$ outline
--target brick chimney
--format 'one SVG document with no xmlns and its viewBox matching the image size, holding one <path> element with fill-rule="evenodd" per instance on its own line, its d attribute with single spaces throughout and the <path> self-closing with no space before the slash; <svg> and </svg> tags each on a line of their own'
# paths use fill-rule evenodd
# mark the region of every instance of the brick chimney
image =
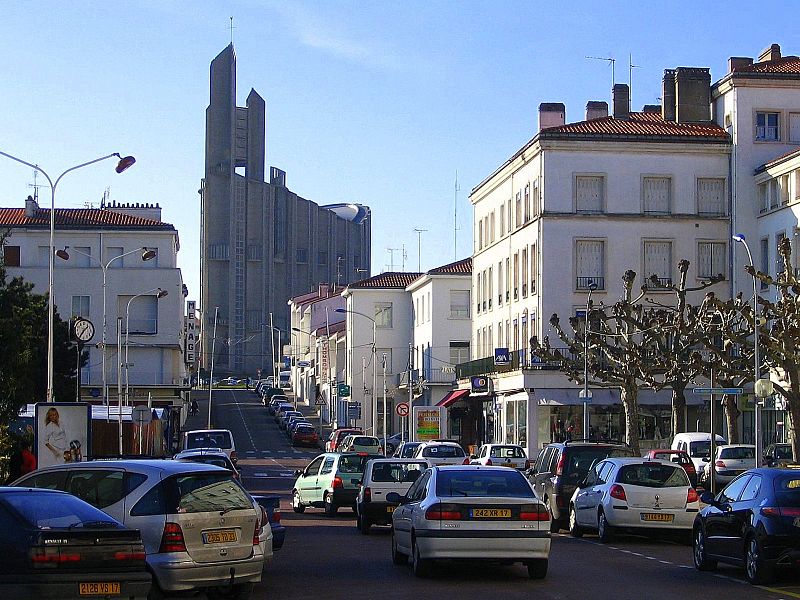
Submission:
<svg viewBox="0 0 800 600">
<path fill-rule="evenodd" d="M 560 126 L 565 124 L 565 105 L 562 103 L 541 103 L 539 106 L 539 131 L 547 128 Z"/>
<path fill-rule="evenodd" d="M 630 94 L 628 84 L 615 84 L 612 91 L 613 99 L 613 115 L 615 119 L 628 119 L 630 108 Z"/>
<path fill-rule="evenodd" d="M 781 49 L 779 44 L 772 44 L 767 48 L 759 55 L 758 59 L 758 63 L 770 61 L 777 60 L 781 58 Z"/>
<path fill-rule="evenodd" d="M 604 101 L 589 101 L 586 105 L 586 119 L 587 121 L 595 119 L 607 117 L 608 115 L 608 103 Z"/>
<path fill-rule="evenodd" d="M 710 69 L 703 68 L 678 67 L 675 71 L 675 85 L 676 121 L 680 123 L 703 122 L 710 121 L 711 81 Z"/>
<path fill-rule="evenodd" d="M 671 69 L 665 69 L 662 81 L 662 118 L 666 121 L 674 122 L 676 117 L 675 112 L 676 108 L 675 97 L 676 99 L 675 78 L 675 70 Z"/>
<path fill-rule="evenodd" d="M 25 216 L 29 218 L 35 217 L 38 210 L 39 206 L 37 202 L 33 197 L 29 195 L 25 201 Z"/>
<path fill-rule="evenodd" d="M 730 57 L 728 61 L 728 71 L 729 73 L 733 72 L 738 69 L 751 66 L 754 62 L 752 58 L 748 57 Z"/>
</svg>

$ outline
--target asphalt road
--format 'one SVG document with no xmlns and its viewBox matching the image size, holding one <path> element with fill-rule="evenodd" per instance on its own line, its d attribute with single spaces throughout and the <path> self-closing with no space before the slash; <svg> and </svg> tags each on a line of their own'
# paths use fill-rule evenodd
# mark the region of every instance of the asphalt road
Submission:
<svg viewBox="0 0 800 600">
<path fill-rule="evenodd" d="M 430 579 L 416 579 L 407 568 L 391 564 L 389 528 L 373 527 L 371 535 L 365 537 L 356 530 L 354 516 L 345 508 L 333 520 L 324 516 L 322 510 L 311 508 L 301 515 L 292 512 L 290 498 L 294 470 L 303 467 L 318 453 L 313 449 L 293 449 L 251 390 L 220 390 L 214 392 L 214 425 L 233 430 L 245 485 L 252 493 L 282 493 L 282 519 L 288 530 L 284 547 L 276 553 L 273 563 L 267 567 L 261 584 L 257 586 L 253 598 L 274 600 L 322 597 L 329 599 L 378 598 L 382 600 L 411 599 L 516 598 L 618 600 L 648 598 L 670 600 L 702 599 L 708 600 L 800 598 L 800 574 L 787 574 L 770 587 L 754 587 L 745 582 L 742 570 L 722 565 L 716 573 L 700 573 L 692 566 L 691 547 L 672 542 L 635 537 L 620 537 L 613 544 L 603 545 L 591 534 L 579 540 L 562 533 L 553 537 L 548 577 L 541 581 L 531 581 L 522 565 L 503 566 L 477 563 L 467 564 L 449 563 L 438 565 Z"/>
</svg>

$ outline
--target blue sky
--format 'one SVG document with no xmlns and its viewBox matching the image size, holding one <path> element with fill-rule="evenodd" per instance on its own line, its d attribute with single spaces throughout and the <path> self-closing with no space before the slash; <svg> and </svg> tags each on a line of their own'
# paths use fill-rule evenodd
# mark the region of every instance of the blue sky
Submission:
<svg viewBox="0 0 800 600">
<path fill-rule="evenodd" d="M 112 201 L 160 203 L 164 220 L 177 226 L 181 243 L 179 263 L 191 297 L 199 300 L 199 188 L 204 166 L 204 117 L 208 101 L 209 62 L 231 41 L 230 16 L 234 17 L 233 37 L 238 61 L 239 105 L 253 87 L 267 102 L 267 165 L 284 169 L 290 189 L 317 203 L 358 202 L 373 207 L 373 274 L 389 268 L 391 248 L 407 248 L 406 270 L 418 269 L 418 228 L 422 229 L 422 270 L 470 255 L 472 243 L 469 191 L 535 134 L 540 102 L 565 102 L 568 122 L 581 120 L 588 100 L 610 100 L 611 72 L 608 63 L 584 58 L 591 56 L 616 58 L 616 82 L 627 83 L 629 54 L 634 58 L 632 108 L 659 101 L 662 70 L 679 66 L 711 67 L 713 81 L 725 75 L 728 56 L 755 56 L 772 42 L 781 44 L 784 54 L 800 54 L 797 26 L 800 4 L 786 1 L 759 8 L 744 2 L 703 3 L 456 1 L 349 2 L 195 1 L 70 2 L 1 0 L 0 53 L 4 83 L 0 95 L 0 150 L 40 165 L 53 176 L 78 163 L 116 151 L 137 156 L 137 165 L 122 175 L 115 175 L 111 161 L 70 173 L 58 187 L 57 207 L 97 206 L 108 186 Z M 0 207 L 23 206 L 33 181 L 32 170 L 0 156 Z M 457 251 L 454 247 L 455 173 L 459 178 Z M 401 252 L 394 252 L 394 269 L 401 269 Z"/>
</svg>

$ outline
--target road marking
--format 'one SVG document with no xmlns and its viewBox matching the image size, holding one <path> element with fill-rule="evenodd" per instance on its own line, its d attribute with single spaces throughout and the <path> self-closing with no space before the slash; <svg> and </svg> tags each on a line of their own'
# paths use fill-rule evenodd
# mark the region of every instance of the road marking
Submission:
<svg viewBox="0 0 800 600">
<path fill-rule="evenodd" d="M 795 598 L 800 598 L 800 593 L 796 592 L 792 592 L 782 588 L 775 588 L 763 586 L 755 586 L 760 588 L 773 593 L 780 594 L 788 596 Z"/>
</svg>

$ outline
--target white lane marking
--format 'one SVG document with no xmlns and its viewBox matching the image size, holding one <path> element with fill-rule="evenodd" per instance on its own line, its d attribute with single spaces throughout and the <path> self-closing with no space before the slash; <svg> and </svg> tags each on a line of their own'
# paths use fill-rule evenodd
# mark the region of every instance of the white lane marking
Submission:
<svg viewBox="0 0 800 600">
<path fill-rule="evenodd" d="M 246 420 L 244 416 L 242 411 L 241 404 L 236 400 L 236 396 L 232 390 L 229 391 L 237 408 L 240 418 L 245 430 L 249 440 L 251 447 L 255 448 L 256 446 L 254 442 Z"/>
</svg>

